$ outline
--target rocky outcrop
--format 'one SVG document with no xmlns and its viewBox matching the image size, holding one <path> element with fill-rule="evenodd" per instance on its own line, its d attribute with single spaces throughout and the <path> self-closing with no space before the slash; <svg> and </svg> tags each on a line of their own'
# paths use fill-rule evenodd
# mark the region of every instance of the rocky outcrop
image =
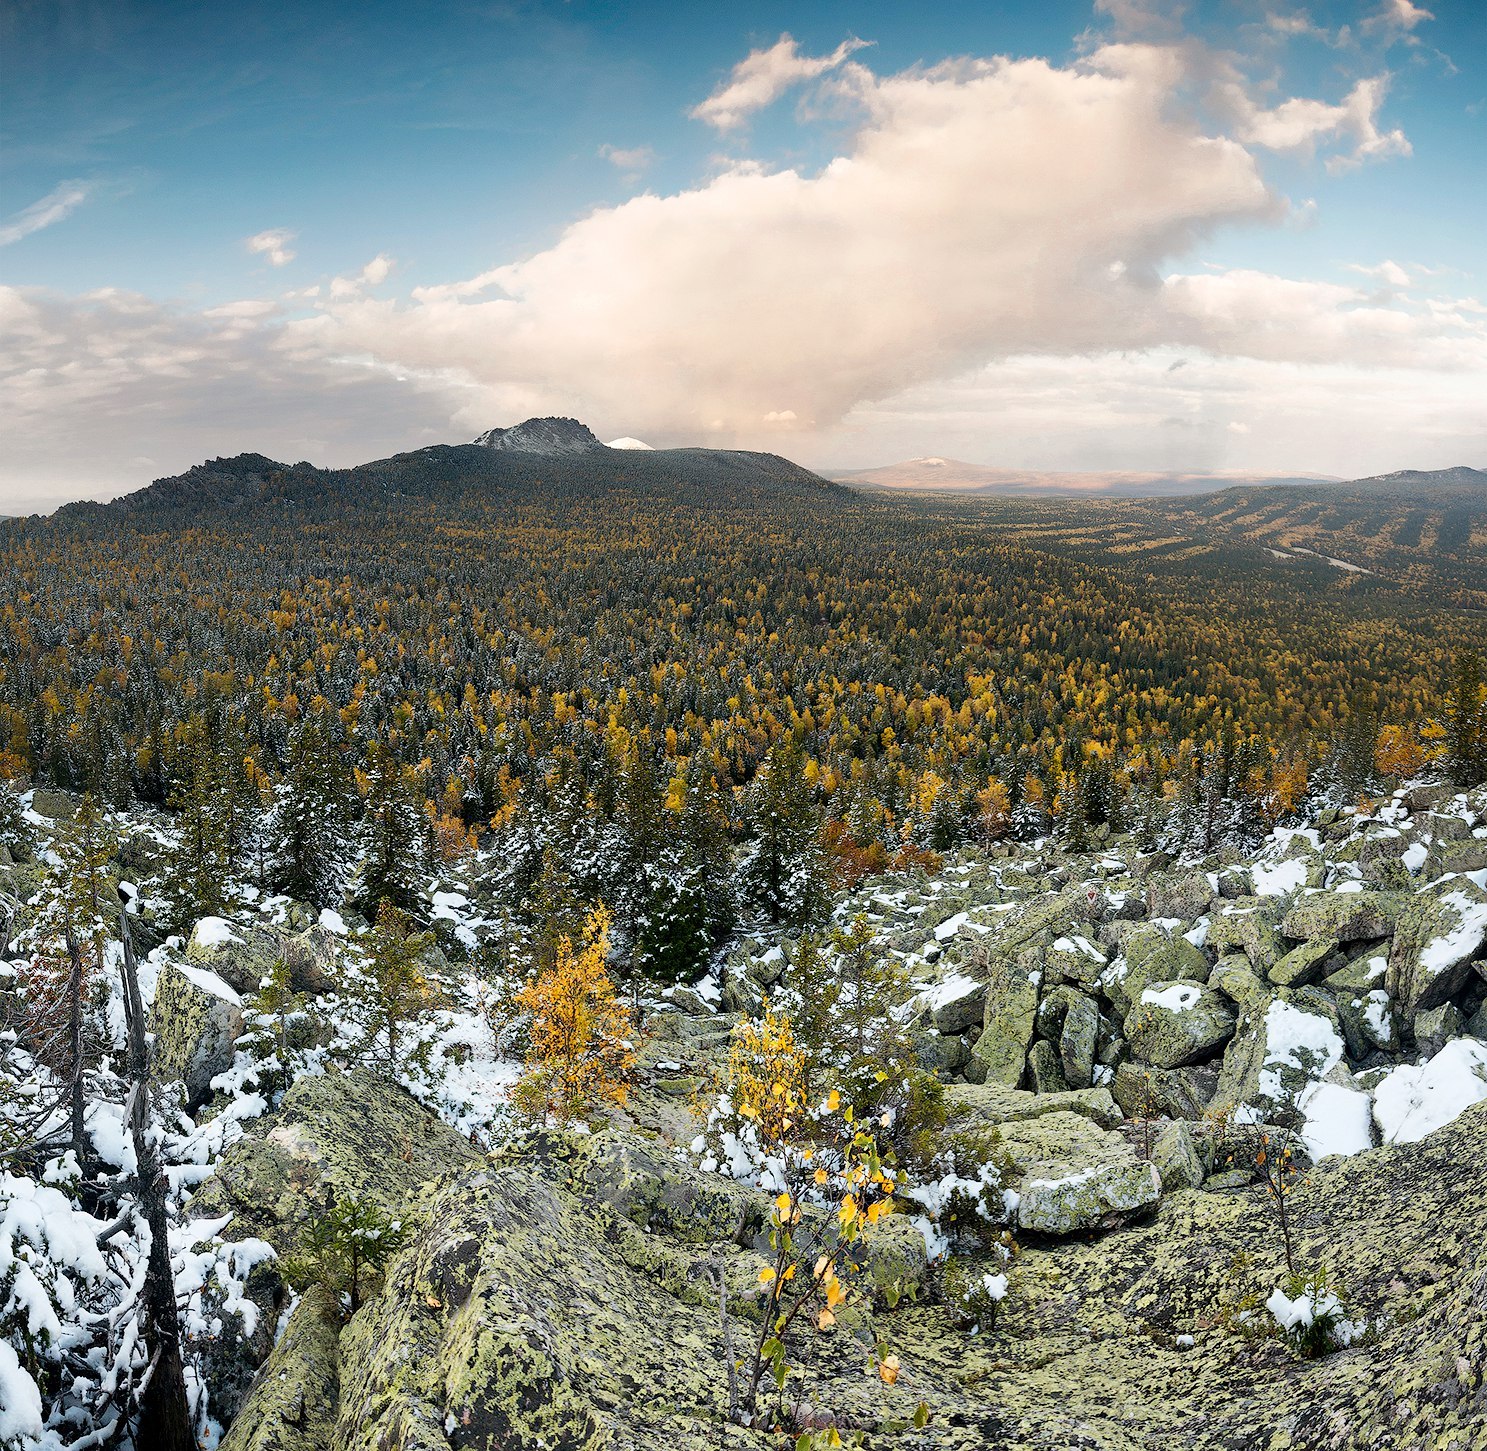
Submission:
<svg viewBox="0 0 1487 1451">
<path fill-rule="evenodd" d="M 1272 1445 L 1279 1424 L 1292 1451 L 1371 1451 L 1378 1446 L 1472 1447 L 1487 1410 L 1487 1326 L 1477 1242 L 1487 1207 L 1487 1106 L 1478 1107 L 1423 1142 L 1374 1151 L 1315 1169 L 1293 1199 L 1298 1264 L 1328 1266 L 1349 1314 L 1370 1332 L 1354 1349 L 1304 1362 L 1268 1330 L 1263 1301 L 1284 1277 L 1281 1240 L 1259 1191 L 1217 1194 L 1180 1186 L 1202 1168 L 1189 1129 L 1166 1130 L 1151 1164 L 1133 1159 L 1131 1198 L 1162 1171 L 1171 1176 L 1168 1198 L 1149 1197 L 1144 1222 L 1102 1236 L 1047 1239 L 1034 1229 L 1010 1270 L 995 1328 L 970 1337 L 955 1307 L 924 1293 L 924 1270 L 899 1220 L 885 1237 L 883 1274 L 922 1290 L 875 1326 L 902 1366 L 896 1386 L 864 1373 L 866 1322 L 846 1316 L 832 1333 L 792 1337 L 789 1400 L 910 1451 L 1043 1450 L 1150 1451 L 1177 1445 L 1224 1451 Z M 735 1356 L 754 1329 L 752 1294 L 761 1260 L 748 1232 L 710 1240 L 709 1177 L 621 1132 L 607 1146 L 547 1135 L 483 1162 L 459 1164 L 416 1197 L 417 1235 L 388 1271 L 383 1289 L 332 1342 L 333 1317 L 303 1301 L 229 1432 L 226 1451 L 379 1451 L 388 1447 L 521 1451 L 555 1447 L 763 1447 L 769 1438 L 728 1423 L 724 1341 L 716 1283 L 726 1284 Z M 1002 1130 L 1028 1170 L 1084 1138 L 1097 1156 L 1107 1136 L 1087 1118 L 1063 1113 L 1023 1121 Z M 1072 1190 L 1028 1184 L 1029 1218 L 1060 1217 Z M 981 1282 L 974 1258 L 958 1265 L 956 1284 Z M 921 1431 L 907 1425 L 921 1400 L 930 1417 Z"/>
<path fill-rule="evenodd" d="M 329 1451 L 340 1401 L 339 1360 L 340 1311 L 323 1288 L 311 1287 L 294 1309 L 276 1346 L 268 1357 L 221 1444 L 221 1451 Z"/>
<path fill-rule="evenodd" d="M 157 980 L 151 1015 L 154 1042 L 152 1068 L 159 1080 L 182 1082 L 189 1112 L 197 1110 L 211 1094 L 211 1080 L 233 1064 L 235 1042 L 244 1029 L 243 999 L 225 982 L 209 970 L 182 963 L 167 963 L 162 969 Z"/>
</svg>

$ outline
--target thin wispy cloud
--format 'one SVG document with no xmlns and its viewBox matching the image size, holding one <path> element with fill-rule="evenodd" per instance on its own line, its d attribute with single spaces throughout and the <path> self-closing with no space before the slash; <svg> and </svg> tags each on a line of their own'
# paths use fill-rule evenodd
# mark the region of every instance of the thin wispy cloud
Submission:
<svg viewBox="0 0 1487 1451">
<path fill-rule="evenodd" d="M 735 130 L 751 115 L 771 104 L 793 86 L 822 76 L 839 67 L 854 53 L 871 43 L 854 37 L 844 41 L 828 56 L 812 57 L 801 54 L 797 42 L 785 33 L 774 46 L 754 51 L 732 69 L 729 80 L 690 112 L 691 116 L 721 131 Z"/>
<path fill-rule="evenodd" d="M 97 183 L 85 180 L 67 180 L 59 183 L 50 193 L 9 217 L 4 223 L 0 223 L 0 246 L 8 246 L 66 219 L 87 201 L 97 191 Z"/>
<path fill-rule="evenodd" d="M 651 147 L 643 145 L 627 148 L 605 144 L 599 148 L 598 155 L 609 162 L 619 171 L 628 175 L 637 175 L 650 167 L 655 162 L 655 152 Z"/>
</svg>

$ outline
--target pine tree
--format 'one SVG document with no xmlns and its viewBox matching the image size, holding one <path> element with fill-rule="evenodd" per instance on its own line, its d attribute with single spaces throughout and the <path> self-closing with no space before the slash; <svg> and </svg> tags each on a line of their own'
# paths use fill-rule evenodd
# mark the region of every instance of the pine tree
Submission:
<svg viewBox="0 0 1487 1451">
<path fill-rule="evenodd" d="M 737 914 L 729 825 L 720 800 L 716 778 L 710 766 L 700 753 L 689 761 L 685 781 L 685 800 L 679 824 L 684 860 L 697 872 L 700 887 L 706 899 L 708 932 L 714 943 L 721 940 L 733 929 Z"/>
<path fill-rule="evenodd" d="M 7 782 L 0 781 L 0 847 L 4 847 L 11 855 L 13 859 L 25 861 L 30 859 L 32 844 L 32 832 L 25 818 L 20 797 Z"/>
<path fill-rule="evenodd" d="M 408 918 L 387 898 L 382 899 L 376 911 L 376 924 L 371 934 L 365 984 L 357 1010 L 365 1023 L 364 1048 L 374 1052 L 384 1048 L 388 1070 L 396 1069 L 403 1057 L 402 1040 L 408 1023 L 415 1022 L 438 1003 L 441 996 L 424 971 L 421 960 L 434 941 L 432 933 L 412 933 Z"/>
</svg>

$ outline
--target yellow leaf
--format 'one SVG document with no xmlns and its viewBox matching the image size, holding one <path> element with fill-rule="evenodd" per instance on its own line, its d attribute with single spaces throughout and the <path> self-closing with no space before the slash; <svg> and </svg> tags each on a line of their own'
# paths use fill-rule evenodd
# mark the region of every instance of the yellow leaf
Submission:
<svg viewBox="0 0 1487 1451">
<path fill-rule="evenodd" d="M 767 1285 L 773 1282 L 776 1277 L 775 1269 L 766 1267 L 759 1272 L 758 1280 L 761 1285 Z"/>
<path fill-rule="evenodd" d="M 890 1385 L 895 1384 L 899 1376 L 900 1368 L 900 1363 L 896 1355 L 889 1355 L 880 1362 L 878 1369 L 879 1376 L 884 1383 Z"/>
<path fill-rule="evenodd" d="M 818 1319 L 818 1329 L 825 1330 L 836 1324 L 836 1317 L 830 1309 L 824 1308 L 819 1312 Z"/>
</svg>

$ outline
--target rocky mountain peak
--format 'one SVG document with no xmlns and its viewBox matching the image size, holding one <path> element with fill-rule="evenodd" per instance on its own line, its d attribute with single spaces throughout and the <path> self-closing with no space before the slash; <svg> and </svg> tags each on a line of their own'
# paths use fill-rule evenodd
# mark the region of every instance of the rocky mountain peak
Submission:
<svg viewBox="0 0 1487 1451">
<path fill-rule="evenodd" d="M 531 418 L 509 428 L 492 428 L 472 441 L 477 445 L 499 450 L 556 455 L 581 454 L 601 449 L 604 445 L 588 427 L 576 419 L 559 417 Z"/>
</svg>

